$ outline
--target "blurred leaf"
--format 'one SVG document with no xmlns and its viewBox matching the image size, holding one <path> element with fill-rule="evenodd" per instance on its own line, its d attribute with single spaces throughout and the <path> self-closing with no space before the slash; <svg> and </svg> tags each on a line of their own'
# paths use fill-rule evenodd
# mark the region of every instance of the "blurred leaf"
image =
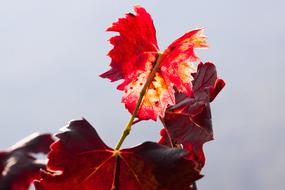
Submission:
<svg viewBox="0 0 285 190">
<path fill-rule="evenodd" d="M 30 185 L 34 179 L 39 177 L 39 170 L 45 168 L 45 161 L 36 159 L 33 154 L 41 153 L 48 154 L 50 144 L 53 142 L 52 138 L 50 134 L 39 134 L 35 133 L 27 137 L 8 149 L 7 151 L 0 151 L 0 190 L 27 190 Z"/>
</svg>

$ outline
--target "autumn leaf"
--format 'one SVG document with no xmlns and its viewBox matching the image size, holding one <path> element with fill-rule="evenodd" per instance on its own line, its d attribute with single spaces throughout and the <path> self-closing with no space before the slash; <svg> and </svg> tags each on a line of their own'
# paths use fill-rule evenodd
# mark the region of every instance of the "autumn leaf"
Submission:
<svg viewBox="0 0 285 190">
<path fill-rule="evenodd" d="M 35 133 L 27 137 L 5 151 L 0 151 L 0 190 L 28 190 L 29 187 L 33 180 L 39 177 L 39 170 L 45 167 L 45 161 L 37 159 L 32 155 L 38 153 L 42 153 L 46 154 L 49 150 L 49 146 L 53 141 L 50 134 L 44 134 L 40 135 Z"/>
<path fill-rule="evenodd" d="M 204 143 L 213 139 L 213 134 L 211 116 L 210 104 L 225 85 L 224 81 L 217 78 L 217 74 L 215 66 L 211 63 L 204 63 L 206 64 L 199 63 L 197 73 L 193 74 L 194 78 L 193 83 L 193 95 L 190 97 L 178 92 L 176 94 L 176 105 L 169 107 L 166 112 L 165 117 L 161 119 L 165 127 L 165 128 L 161 130 L 161 136 L 160 143 L 165 145 L 172 146 L 182 145 L 184 149 L 190 152 L 188 156 L 189 159 L 197 161 L 200 163 L 200 168 L 204 167 L 205 159 L 202 147 Z"/>
<path fill-rule="evenodd" d="M 73 121 L 60 133 L 56 135 L 59 139 L 51 147 L 51 151 L 48 156 L 49 160 L 47 166 L 47 170 L 41 173 L 42 179 L 34 183 L 37 190 L 95 190 L 177 190 L 191 190 L 190 186 L 193 182 L 201 177 L 197 168 L 197 163 L 187 159 L 188 151 L 174 148 L 170 148 L 166 146 L 151 142 L 146 142 L 133 148 L 125 149 L 116 151 L 104 144 L 93 127 L 84 119 Z"/>
<path fill-rule="evenodd" d="M 122 101 L 131 114 L 134 112 L 140 93 L 148 78 L 156 62 L 160 62 L 160 68 L 155 74 L 153 81 L 149 85 L 137 115 L 139 119 L 144 120 L 151 119 L 156 120 L 158 116 L 163 117 L 167 106 L 175 104 L 174 87 L 180 92 L 190 96 L 192 92 L 192 74 L 197 70 L 192 63 L 200 60 L 194 52 L 195 48 L 207 48 L 206 38 L 203 34 L 203 29 L 198 29 L 188 32 L 173 42 L 164 52 L 160 52 L 157 44 L 156 33 L 151 16 L 147 13 L 145 9 L 139 6 L 135 6 L 135 13 L 128 13 L 125 17 L 120 19 L 107 29 L 107 31 L 117 32 L 120 34 L 111 38 L 110 42 L 114 47 L 109 53 L 111 60 L 111 69 L 100 76 L 104 78 L 108 78 L 112 81 L 123 80 L 117 89 L 124 91 Z"/>
<path fill-rule="evenodd" d="M 121 35 L 110 38 L 110 42 L 114 47 L 108 54 L 112 59 L 110 66 L 113 68 L 101 75 L 102 77 L 111 79 L 113 81 L 124 79 L 128 78 L 131 73 L 134 74 L 140 70 L 144 70 L 144 64 L 146 60 L 143 59 L 144 53 L 151 52 L 157 53 L 158 49 L 156 37 L 156 32 L 152 20 L 151 16 L 147 13 L 145 9 L 137 6 L 135 9 L 136 15 L 132 13 L 126 14 L 125 18 L 121 18 L 110 27 L 106 30 L 113 32 L 119 32 Z"/>
</svg>

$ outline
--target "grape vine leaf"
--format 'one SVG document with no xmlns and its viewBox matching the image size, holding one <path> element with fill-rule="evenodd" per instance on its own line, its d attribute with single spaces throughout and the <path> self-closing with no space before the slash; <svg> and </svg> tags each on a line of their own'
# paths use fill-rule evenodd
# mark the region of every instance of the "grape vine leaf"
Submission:
<svg viewBox="0 0 285 190">
<path fill-rule="evenodd" d="M 192 63 L 200 60 L 194 52 L 195 48 L 207 48 L 206 38 L 203 33 L 204 29 L 198 29 L 188 32 L 176 40 L 162 53 L 159 52 L 156 37 L 156 33 L 151 16 L 143 7 L 135 6 L 135 14 L 129 13 L 123 18 L 120 19 L 106 30 L 120 33 L 109 40 L 114 47 L 109 53 L 111 60 L 111 69 L 101 75 L 101 77 L 110 79 L 111 81 L 124 80 L 118 87 L 119 90 L 123 90 L 124 94 L 122 100 L 129 112 L 133 113 L 139 98 L 140 93 L 150 74 L 156 62 L 160 62 L 160 70 L 156 72 L 153 80 L 149 86 L 139 110 L 137 117 L 142 120 L 147 120 L 149 119 L 156 120 L 158 116 L 163 117 L 167 106 L 175 104 L 174 87 L 180 92 L 184 93 L 189 96 L 191 95 L 192 80 L 191 73 L 195 73 L 196 69 Z"/>
<path fill-rule="evenodd" d="M 45 167 L 45 161 L 37 159 L 32 154 L 40 153 L 44 153 L 44 154 L 48 153 L 50 144 L 54 141 L 53 140 L 50 134 L 41 134 L 35 133 L 22 140 L 5 151 L 0 151 L 0 190 L 28 190 L 29 186 L 35 178 L 39 177 L 39 170 Z"/>
<path fill-rule="evenodd" d="M 193 182 L 202 177 L 197 168 L 197 163 L 186 158 L 189 152 L 181 149 L 172 148 L 152 142 L 146 142 L 136 147 L 117 151 L 110 148 L 101 140 L 96 131 L 85 119 L 71 121 L 62 132 L 56 135 L 59 139 L 51 146 L 51 150 L 48 156 L 49 160 L 47 166 L 47 170 L 42 171 L 40 180 L 35 182 L 35 186 L 37 190 L 94 190 L 165 190 L 172 190 L 176 189 L 183 190 L 191 190 L 190 186 Z"/>
<path fill-rule="evenodd" d="M 170 146 L 181 145 L 187 150 L 190 151 L 189 158 L 195 160 L 199 163 L 200 168 L 204 167 L 205 159 L 203 149 L 202 150 L 203 144 L 213 139 L 213 134 L 211 116 L 210 104 L 225 85 L 224 81 L 222 79 L 218 79 L 216 69 L 214 64 L 208 62 L 204 64 L 199 63 L 197 73 L 193 74 L 194 78 L 193 83 L 193 96 L 190 97 L 178 92 L 176 94 L 176 105 L 169 107 L 166 112 L 165 117 L 161 119 L 165 127 L 165 128 L 161 130 L 161 138 L 159 143 Z"/>
</svg>

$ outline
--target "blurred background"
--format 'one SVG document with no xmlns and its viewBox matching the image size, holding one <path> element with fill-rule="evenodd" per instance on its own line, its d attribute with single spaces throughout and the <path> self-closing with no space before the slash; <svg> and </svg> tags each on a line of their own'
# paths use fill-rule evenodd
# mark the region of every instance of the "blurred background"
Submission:
<svg viewBox="0 0 285 190">
<path fill-rule="evenodd" d="M 106 55 L 111 48 L 107 40 L 112 34 L 104 30 L 125 13 L 132 11 L 134 5 L 140 5 L 146 8 L 152 16 L 156 27 L 159 45 L 162 51 L 174 40 L 186 32 L 198 27 L 204 27 L 209 40 L 210 48 L 198 52 L 203 61 L 211 61 L 216 64 L 219 76 L 226 81 L 226 87 L 212 104 L 212 111 L 215 139 L 204 146 L 207 159 L 206 165 L 203 170 L 204 178 L 198 181 L 198 189 L 203 190 L 223 189 L 230 190 L 254 190 L 281 189 L 285 184 L 284 180 L 285 172 L 284 164 L 285 156 L 284 146 L 285 120 L 283 108 L 284 104 L 285 90 L 284 80 L 285 60 L 283 43 L 285 42 L 284 1 L 278 0 L 267 1 L 263 0 L 241 0 L 191 1 L 187 0 L 175 1 L 136 1 L 60 0 L 39 1 L 35 0 L 1 0 L 0 5 L 0 149 L 7 148 L 20 139 L 36 131 L 55 133 L 70 120 L 85 117 L 97 130 L 107 144 L 113 147 L 116 143 L 126 122 L 131 117 L 120 102 L 122 93 L 116 90 L 117 83 L 107 81 L 97 76 L 108 69 L 110 60 Z M 133 146 L 147 139 L 157 141 L 161 124 L 149 121 L 136 126 L 124 145 Z"/>
</svg>

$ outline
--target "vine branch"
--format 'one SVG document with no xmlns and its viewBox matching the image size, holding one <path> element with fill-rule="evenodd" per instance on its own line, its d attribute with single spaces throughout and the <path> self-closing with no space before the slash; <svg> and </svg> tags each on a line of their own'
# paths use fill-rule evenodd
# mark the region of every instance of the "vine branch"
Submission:
<svg viewBox="0 0 285 190">
<path fill-rule="evenodd" d="M 139 98 L 134 111 L 122 134 L 122 135 L 119 140 L 115 148 L 115 150 L 119 150 L 124 141 L 129 134 L 131 130 L 132 126 L 137 115 L 141 104 L 149 86 L 153 80 L 155 76 L 155 74 L 158 70 L 160 66 L 161 62 L 161 55 L 160 52 L 156 60 L 154 67 L 151 72 L 149 76 L 140 93 Z"/>
</svg>

